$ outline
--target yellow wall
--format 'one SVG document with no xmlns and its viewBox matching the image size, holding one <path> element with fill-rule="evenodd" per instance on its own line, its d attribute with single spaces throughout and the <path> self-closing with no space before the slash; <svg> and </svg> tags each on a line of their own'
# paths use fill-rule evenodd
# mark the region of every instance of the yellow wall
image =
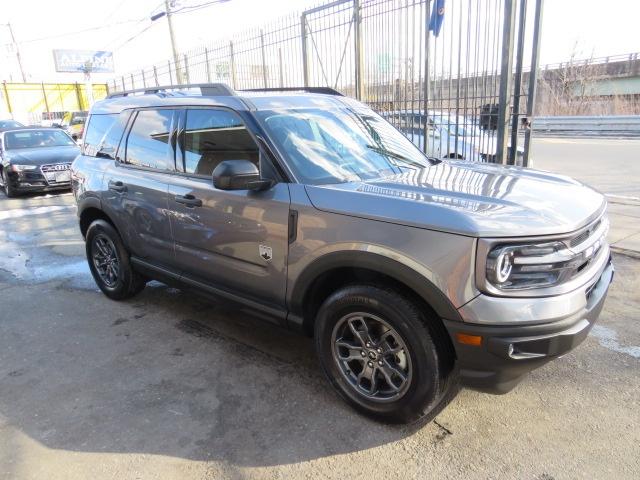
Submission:
<svg viewBox="0 0 640 480">
<path fill-rule="evenodd" d="M 88 105 L 84 84 L 72 83 L 63 84 L 41 83 L 4 83 L 0 84 L 0 115 L 7 114 L 16 117 L 36 117 L 47 111 L 52 112 L 88 110 Z M 94 100 L 105 98 L 108 92 L 106 84 L 92 84 Z"/>
</svg>

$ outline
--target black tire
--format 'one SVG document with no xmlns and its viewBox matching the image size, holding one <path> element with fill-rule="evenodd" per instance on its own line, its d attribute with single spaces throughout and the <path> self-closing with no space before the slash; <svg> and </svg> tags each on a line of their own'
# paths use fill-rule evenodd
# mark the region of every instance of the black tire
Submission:
<svg viewBox="0 0 640 480">
<path fill-rule="evenodd" d="M 96 283 L 105 295 L 114 300 L 122 300 L 130 298 L 143 290 L 146 284 L 146 279 L 134 270 L 130 261 L 130 256 L 123 243 L 119 234 L 111 224 L 104 220 L 95 220 L 88 228 L 86 236 L 86 253 L 90 269 Z M 107 276 L 104 272 L 99 261 L 97 260 L 96 255 L 100 256 L 100 260 L 106 258 L 99 249 L 99 245 L 106 245 L 113 250 L 115 261 L 110 263 L 112 267 L 115 262 L 117 266 L 117 274 L 114 269 L 110 270 L 113 275 Z"/>
<path fill-rule="evenodd" d="M 4 170 L 2 170 L 2 178 L 3 186 L 5 194 L 8 198 L 11 198 L 16 197 L 17 193 L 15 189 L 10 183 L 6 175 Z"/>
<path fill-rule="evenodd" d="M 318 312 L 315 324 L 315 345 L 324 371 L 330 382 L 343 399 L 359 411 L 376 419 L 391 423 L 410 423 L 434 416 L 455 397 L 458 390 L 450 344 L 443 327 L 431 313 L 422 311 L 405 295 L 393 289 L 367 285 L 351 285 L 336 291 L 325 300 Z M 354 330 L 343 330 L 345 320 L 351 328 L 352 321 L 361 324 L 369 323 L 370 329 L 380 325 L 383 333 L 377 345 L 381 346 L 385 337 L 391 332 L 400 337 L 396 343 L 393 334 L 390 341 L 397 344 L 395 350 L 402 346 L 403 357 L 375 357 L 375 352 L 365 348 L 359 352 L 364 358 L 358 359 L 349 346 L 345 354 L 351 355 L 352 363 L 346 363 L 340 350 L 343 343 L 362 345 L 360 335 L 353 335 L 353 339 L 348 342 L 344 340 Z M 360 377 L 354 380 L 360 361 L 364 372 L 366 363 L 372 367 L 374 382 L 369 383 L 369 388 L 378 390 L 378 399 L 361 391 Z M 383 370 L 390 364 L 404 374 L 405 382 L 398 375 L 392 380 L 399 392 L 388 394 L 386 399 L 381 392 L 392 383 L 384 379 Z M 339 329 L 347 335 L 337 338 L 336 333 Z M 365 323 L 353 318 L 367 318 Z"/>
</svg>

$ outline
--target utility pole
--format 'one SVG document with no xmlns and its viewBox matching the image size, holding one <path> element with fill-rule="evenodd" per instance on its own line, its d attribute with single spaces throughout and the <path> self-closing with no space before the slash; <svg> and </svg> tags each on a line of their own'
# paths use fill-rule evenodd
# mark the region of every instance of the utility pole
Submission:
<svg viewBox="0 0 640 480">
<path fill-rule="evenodd" d="M 13 44 L 16 52 L 16 59 L 17 59 L 21 74 L 23 82 L 24 83 L 26 83 L 26 77 L 22 63 L 18 44 L 16 41 L 12 28 L 11 24 L 7 22 L 6 26 L 8 27 L 12 41 Z"/>
<path fill-rule="evenodd" d="M 176 79 L 178 84 L 183 84 L 183 79 L 180 65 L 180 61 L 176 45 L 175 37 L 173 29 L 171 14 L 171 9 L 170 0 L 165 0 L 165 8 L 168 25 L 171 44 L 174 59 L 174 63 L 176 71 Z"/>
</svg>

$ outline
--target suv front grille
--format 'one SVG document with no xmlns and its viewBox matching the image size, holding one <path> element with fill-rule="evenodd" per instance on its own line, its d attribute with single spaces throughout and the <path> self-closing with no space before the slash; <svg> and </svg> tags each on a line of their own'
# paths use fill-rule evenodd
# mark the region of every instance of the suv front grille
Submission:
<svg viewBox="0 0 640 480">
<path fill-rule="evenodd" d="M 583 231 L 569 240 L 569 246 L 572 247 L 579 245 L 589 238 L 598 228 L 603 220 L 599 219 L 589 226 Z"/>
</svg>

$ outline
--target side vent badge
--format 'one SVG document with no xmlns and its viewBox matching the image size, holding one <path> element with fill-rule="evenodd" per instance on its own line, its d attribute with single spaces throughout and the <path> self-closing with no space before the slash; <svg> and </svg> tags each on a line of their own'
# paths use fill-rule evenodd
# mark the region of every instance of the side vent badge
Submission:
<svg viewBox="0 0 640 480">
<path fill-rule="evenodd" d="M 264 259 L 266 261 L 270 261 L 272 258 L 272 248 L 268 246 L 263 245 L 259 245 L 259 253 L 260 257 Z"/>
</svg>

